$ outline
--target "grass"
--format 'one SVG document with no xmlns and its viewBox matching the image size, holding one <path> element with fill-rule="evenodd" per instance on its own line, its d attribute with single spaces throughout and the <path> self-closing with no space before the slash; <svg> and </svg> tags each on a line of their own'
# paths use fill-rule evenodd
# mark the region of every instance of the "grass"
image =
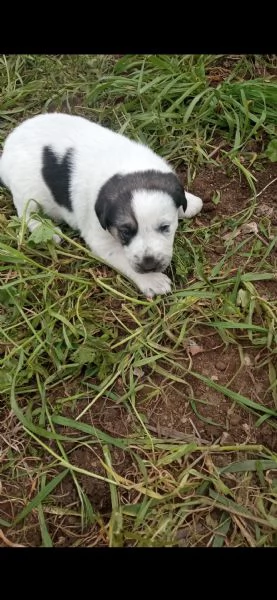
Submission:
<svg viewBox="0 0 277 600">
<path fill-rule="evenodd" d="M 206 168 L 213 168 L 213 178 L 223 172 L 228 186 L 235 177 L 237 195 L 247 186 L 247 197 L 238 211 L 224 211 L 220 190 L 213 198 L 216 216 L 179 224 L 172 266 L 173 294 L 147 302 L 129 281 L 100 263 L 69 228 L 63 227 L 63 244 L 56 248 L 48 238 L 54 225 L 43 217 L 39 238 L 32 237 L 16 217 L 9 193 L 0 189 L 0 253 L 1 257 L 0 326 L 1 460 L 0 541 L 3 545 L 74 546 L 276 546 L 277 538 L 276 418 L 277 414 L 276 352 L 277 330 L 276 294 L 270 292 L 276 284 L 276 229 L 267 215 L 256 219 L 257 206 L 274 187 L 275 177 L 256 188 L 259 178 L 275 165 L 269 161 L 267 149 L 276 138 L 276 56 L 15 56 L 0 58 L 1 111 L 0 132 L 2 141 L 16 123 L 43 110 L 61 110 L 83 115 L 145 142 L 182 170 L 185 164 L 187 185 L 191 186 Z M 221 357 L 230 359 L 234 368 L 222 373 L 214 367 Z"/>
</svg>

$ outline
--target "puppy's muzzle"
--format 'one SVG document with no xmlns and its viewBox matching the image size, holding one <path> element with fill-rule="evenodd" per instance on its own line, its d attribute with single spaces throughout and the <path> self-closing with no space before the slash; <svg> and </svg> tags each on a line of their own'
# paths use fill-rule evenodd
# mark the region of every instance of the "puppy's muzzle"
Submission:
<svg viewBox="0 0 277 600">
<path fill-rule="evenodd" d="M 167 264 L 163 261 L 157 259 L 156 257 L 148 255 L 144 257 L 142 261 L 136 265 L 136 271 L 140 273 L 156 272 L 160 272 L 164 270 L 166 268 Z"/>
</svg>

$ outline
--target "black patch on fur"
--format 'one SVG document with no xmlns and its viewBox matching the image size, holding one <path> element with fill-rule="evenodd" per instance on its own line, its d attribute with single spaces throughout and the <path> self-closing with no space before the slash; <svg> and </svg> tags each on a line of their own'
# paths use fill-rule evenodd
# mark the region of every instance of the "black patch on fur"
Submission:
<svg viewBox="0 0 277 600">
<path fill-rule="evenodd" d="M 121 176 L 117 174 L 108 180 L 102 187 L 98 195 L 95 207 L 95 211 L 101 225 L 106 230 L 110 230 L 116 228 L 122 244 L 127 246 L 138 231 L 138 225 L 131 206 L 132 191 L 131 187 L 124 185 L 125 181 L 125 176 Z"/>
<path fill-rule="evenodd" d="M 70 181 L 72 169 L 72 165 L 73 149 L 68 149 L 63 157 L 60 159 L 48 145 L 43 148 L 43 155 L 42 159 L 43 163 L 42 170 L 42 175 L 45 182 L 48 186 L 57 204 L 63 206 L 72 212 L 72 206 L 70 192 Z"/>
<path fill-rule="evenodd" d="M 154 170 L 135 172 L 125 175 L 117 174 L 110 178 L 102 187 L 99 193 L 95 206 L 95 210 L 100 223 L 103 228 L 110 230 L 113 226 L 120 230 L 120 226 L 127 222 L 133 230 L 135 235 L 137 231 L 137 223 L 131 207 L 132 192 L 140 190 L 159 191 L 169 194 L 172 198 L 177 208 L 182 207 L 185 212 L 187 203 L 183 187 L 174 173 L 165 173 Z"/>
</svg>

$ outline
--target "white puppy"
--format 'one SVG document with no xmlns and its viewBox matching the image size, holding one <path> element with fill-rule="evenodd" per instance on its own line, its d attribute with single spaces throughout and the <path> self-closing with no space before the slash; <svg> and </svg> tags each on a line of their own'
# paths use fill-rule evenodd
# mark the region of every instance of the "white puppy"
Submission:
<svg viewBox="0 0 277 600">
<path fill-rule="evenodd" d="M 94 254 L 132 280 L 147 297 L 170 292 L 171 281 L 163 272 L 171 262 L 174 237 L 179 218 L 194 216 L 202 209 L 202 200 L 184 190 L 172 168 L 160 157 L 147 147 L 81 117 L 55 113 L 30 118 L 15 128 L 7 137 L 0 162 L 0 177 L 5 186 L 11 191 L 18 214 L 22 218 L 27 203 L 27 222 L 31 232 L 39 223 L 31 217 L 32 212 L 37 211 L 37 202 L 46 214 L 58 221 L 62 220 L 78 230 Z"/>
</svg>

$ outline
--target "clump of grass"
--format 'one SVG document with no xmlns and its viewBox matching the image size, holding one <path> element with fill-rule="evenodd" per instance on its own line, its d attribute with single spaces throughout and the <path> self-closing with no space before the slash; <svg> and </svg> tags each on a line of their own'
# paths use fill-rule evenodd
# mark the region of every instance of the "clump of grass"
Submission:
<svg viewBox="0 0 277 600">
<path fill-rule="evenodd" d="M 248 141 L 273 135 L 276 81 L 269 75 L 240 82 L 242 74 L 255 72 L 252 62 L 244 57 L 231 57 L 229 70 L 216 86 L 211 84 L 215 72 L 220 72 L 223 57 L 213 56 L 94 56 L 13 56 L 0 59 L 0 80 L 3 100 L 0 114 L 2 140 L 13 125 L 27 116 L 51 108 L 90 116 L 147 143 L 176 164 L 186 163 L 191 174 L 207 163 L 226 167 L 226 161 L 237 166 L 249 182 L 249 204 L 239 214 L 207 224 L 199 223 L 180 224 L 172 267 L 173 294 L 150 302 L 139 296 L 132 284 L 97 261 L 74 234 L 64 227 L 63 244 L 56 248 L 49 239 L 50 221 L 42 217 L 41 240 L 33 238 L 14 214 L 9 193 L 1 191 L 0 250 L 1 264 L 0 311 L 0 380 L 3 451 L 1 466 L 3 509 L 0 519 L 2 544 L 31 545 L 37 535 L 36 545 L 159 546 L 276 546 L 276 452 L 252 439 L 244 443 L 225 443 L 222 435 L 212 444 L 198 432 L 195 422 L 215 424 L 208 412 L 210 392 L 229 402 L 229 407 L 249 416 L 255 432 L 265 424 L 275 435 L 277 410 L 276 389 L 277 302 L 264 297 L 258 285 L 276 281 L 276 266 L 272 257 L 277 238 L 268 220 L 261 219 L 251 231 L 255 204 L 253 176 L 242 160 Z M 238 364 L 236 372 L 224 384 L 194 365 L 188 343 L 205 339 L 213 332 L 221 347 L 236 353 Z M 163 398 L 167 408 L 172 394 L 191 410 L 193 427 L 187 432 L 153 423 L 150 416 Z M 263 395 L 244 394 L 236 385 L 238 375 L 244 373 L 250 351 L 256 354 L 250 371 L 254 382 L 261 372 L 267 377 Z M 118 421 L 126 430 L 117 434 L 109 420 L 102 423 L 108 412 L 121 415 Z M 222 255 L 212 264 L 210 258 L 216 240 L 222 242 Z M 255 67 L 272 68 L 269 58 L 256 57 Z M 106 501 L 105 508 L 100 510 L 95 499 L 99 488 Z M 207 396 L 195 393 L 197 383 L 204 386 Z M 209 156 L 220 143 L 223 150 L 215 158 Z M 69 502 L 65 493 L 70 485 Z"/>
</svg>

